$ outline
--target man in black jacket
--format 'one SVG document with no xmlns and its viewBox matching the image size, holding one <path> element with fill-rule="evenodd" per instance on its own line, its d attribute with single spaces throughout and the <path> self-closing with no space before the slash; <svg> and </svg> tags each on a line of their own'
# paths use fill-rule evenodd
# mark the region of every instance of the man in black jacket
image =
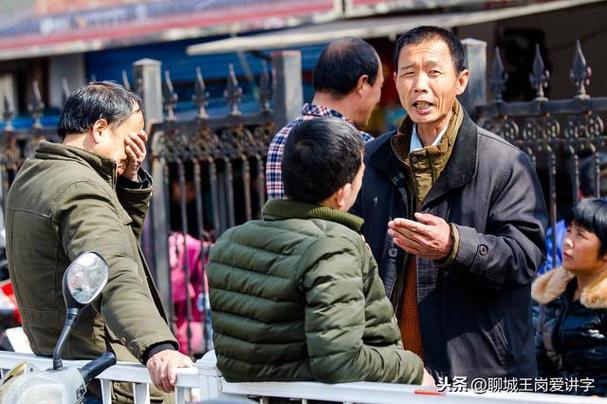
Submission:
<svg viewBox="0 0 607 404">
<path fill-rule="evenodd" d="M 400 100 L 408 115 L 398 130 L 384 135 L 367 144 L 365 162 L 367 167 L 358 201 L 353 210 L 365 219 L 363 232 L 378 262 L 387 293 L 395 307 L 405 348 L 420 354 L 435 377 L 465 377 L 469 383 L 476 377 L 527 377 L 536 375 L 535 355 L 530 310 L 530 284 L 544 256 L 544 229 L 546 225 L 546 210 L 540 185 L 530 160 L 520 151 L 499 137 L 480 128 L 471 120 L 455 98 L 466 89 L 469 73 L 465 68 L 463 48 L 460 41 L 450 32 L 436 27 L 418 27 L 399 37 L 394 54 L 395 72 L 394 77 Z"/>
</svg>

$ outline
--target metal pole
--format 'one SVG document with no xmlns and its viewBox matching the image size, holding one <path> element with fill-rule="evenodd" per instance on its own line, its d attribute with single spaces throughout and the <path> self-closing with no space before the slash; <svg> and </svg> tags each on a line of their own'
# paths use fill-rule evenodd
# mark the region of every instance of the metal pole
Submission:
<svg viewBox="0 0 607 404">
<path fill-rule="evenodd" d="M 154 195 L 151 202 L 151 215 L 147 215 L 146 221 L 144 225 L 143 249 L 148 260 L 151 264 L 151 270 L 166 313 L 171 318 L 173 311 L 171 305 L 170 272 L 168 250 L 168 225 L 167 221 L 168 213 L 168 183 L 166 185 L 164 161 L 152 155 L 162 146 L 159 137 L 165 135 L 161 133 L 153 134 L 152 126 L 163 121 L 162 87 L 161 72 L 161 62 L 150 59 L 141 59 L 133 63 L 134 81 L 134 90 L 142 97 L 145 117 L 145 127 L 150 135 L 148 146 L 150 152 L 146 161 L 146 170 L 152 168 L 151 172 L 154 182 Z M 153 150 L 156 145 L 157 150 Z"/>
<path fill-rule="evenodd" d="M 467 38 L 462 41 L 465 54 L 465 63 L 467 68 L 470 72 L 470 77 L 467 88 L 463 94 L 458 97 L 460 101 L 468 113 L 475 119 L 474 112 L 476 106 L 486 104 L 487 100 L 487 74 L 486 70 L 487 66 L 487 60 L 486 49 L 487 43 L 483 41 Z"/>
<path fill-rule="evenodd" d="M 281 128 L 300 114 L 303 103 L 302 73 L 301 62 L 301 51 L 277 51 L 272 53 L 272 61 L 274 82 L 276 87 L 275 95 L 273 99 L 274 107 L 276 128 Z"/>
<path fill-rule="evenodd" d="M 133 63 L 133 69 L 135 82 L 134 85 L 135 90 L 143 99 L 143 103 L 145 118 L 145 124 L 146 131 L 150 131 L 151 127 L 154 123 L 159 123 L 164 120 L 162 98 L 161 62 L 153 59 L 141 59 Z"/>
</svg>

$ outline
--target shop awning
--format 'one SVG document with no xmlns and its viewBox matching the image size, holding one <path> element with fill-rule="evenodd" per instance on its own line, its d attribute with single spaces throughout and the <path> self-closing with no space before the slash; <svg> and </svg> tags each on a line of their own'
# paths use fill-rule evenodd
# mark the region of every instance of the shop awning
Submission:
<svg viewBox="0 0 607 404">
<path fill-rule="evenodd" d="M 298 26 L 302 24 L 328 22 L 341 17 L 341 11 L 335 9 L 335 0 L 243 0 L 239 1 L 209 0 L 205 1 L 181 0 L 171 8 L 171 1 L 140 1 L 122 2 L 131 4 L 114 5 L 102 10 L 81 6 L 72 11 L 69 2 L 52 2 L 54 12 L 47 15 L 37 11 L 34 2 L 28 6 L 14 7 L 14 14 L 2 13 L 4 9 L 0 5 L 0 15 L 6 19 L 0 21 L 0 60 L 18 59 L 95 51 L 110 48 L 204 37 L 215 35 L 225 37 L 232 33 L 246 32 Z M 25 3 L 21 0 L 10 0 L 15 3 Z"/>
<path fill-rule="evenodd" d="M 270 49 L 280 49 L 297 47 L 328 42 L 336 38 L 348 36 L 364 38 L 370 38 L 387 37 L 394 38 L 399 34 L 420 25 L 434 25 L 449 28 L 476 24 L 547 12 L 601 2 L 605 0 L 558 0 L 549 2 L 533 4 L 490 10 L 419 15 L 404 15 L 396 17 L 383 17 L 343 20 L 295 28 L 248 36 L 236 37 L 193 45 L 187 48 L 187 54 L 196 55 Z"/>
</svg>

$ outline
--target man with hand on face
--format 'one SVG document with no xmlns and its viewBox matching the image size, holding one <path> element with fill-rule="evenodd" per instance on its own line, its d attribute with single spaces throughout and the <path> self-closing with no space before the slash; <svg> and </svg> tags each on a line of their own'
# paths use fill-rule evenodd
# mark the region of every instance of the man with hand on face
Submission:
<svg viewBox="0 0 607 404">
<path fill-rule="evenodd" d="M 394 55 L 394 78 L 401 103 L 408 114 L 398 130 L 384 135 L 367 144 L 365 162 L 367 168 L 357 203 L 353 211 L 365 219 L 363 232 L 380 266 L 380 273 L 387 292 L 396 310 L 405 349 L 418 353 L 435 377 L 465 377 L 469 383 L 474 377 L 492 377 L 533 376 L 536 372 L 530 297 L 530 284 L 544 255 L 545 204 L 535 170 L 526 155 L 499 137 L 475 125 L 455 97 L 465 90 L 469 77 L 464 65 L 464 54 L 461 42 L 450 32 L 437 27 L 422 26 L 405 33 L 397 42 Z"/>
<path fill-rule="evenodd" d="M 94 250 L 103 256 L 109 266 L 109 280 L 100 297 L 83 312 L 68 341 L 64 352 L 67 359 L 93 359 L 106 350 L 112 350 L 119 361 L 137 361 L 146 364 L 153 382 L 161 391 L 168 392 L 174 389 L 176 367 L 191 366 L 191 360 L 177 351 L 177 343 L 169 327 L 155 286 L 139 245 L 145 215 L 151 198 L 152 178 L 141 166 L 146 157 L 146 136 L 141 97 L 119 85 L 109 82 L 93 82 L 76 90 L 67 100 L 58 125 L 58 133 L 63 139 L 62 144 L 40 143 L 33 157 L 24 163 L 8 193 L 6 206 L 7 228 L 7 250 L 9 269 L 25 331 L 35 354 L 50 356 L 64 323 L 65 311 L 62 295 L 62 276 L 71 261 L 85 251 Z M 114 383 L 113 402 L 131 402 L 133 398 L 129 383 Z M 152 399 L 156 402 L 171 398 L 152 388 Z M 100 397 L 99 385 L 91 384 L 89 395 Z"/>
</svg>

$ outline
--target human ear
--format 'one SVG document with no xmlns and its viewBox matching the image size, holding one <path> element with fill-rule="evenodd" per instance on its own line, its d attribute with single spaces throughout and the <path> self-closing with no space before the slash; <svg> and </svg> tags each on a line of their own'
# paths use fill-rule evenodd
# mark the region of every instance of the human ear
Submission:
<svg viewBox="0 0 607 404">
<path fill-rule="evenodd" d="M 357 92 L 361 95 L 363 95 L 365 84 L 368 84 L 368 80 L 369 78 L 367 74 L 360 76 L 357 82 Z"/>
<path fill-rule="evenodd" d="M 469 70 L 465 69 L 463 71 L 458 74 L 457 83 L 457 95 L 461 95 L 465 90 L 467 86 L 469 79 L 470 74 Z"/>
<path fill-rule="evenodd" d="M 351 194 L 352 190 L 352 183 L 348 183 L 346 184 L 340 188 L 338 190 L 335 194 L 335 200 L 336 206 L 338 210 L 344 210 L 344 208 L 348 202 L 350 194 Z"/>
<path fill-rule="evenodd" d="M 93 124 L 92 131 L 93 138 L 95 142 L 96 143 L 97 143 L 101 142 L 105 133 L 109 126 L 108 122 L 104 119 L 99 119 Z"/>
</svg>

